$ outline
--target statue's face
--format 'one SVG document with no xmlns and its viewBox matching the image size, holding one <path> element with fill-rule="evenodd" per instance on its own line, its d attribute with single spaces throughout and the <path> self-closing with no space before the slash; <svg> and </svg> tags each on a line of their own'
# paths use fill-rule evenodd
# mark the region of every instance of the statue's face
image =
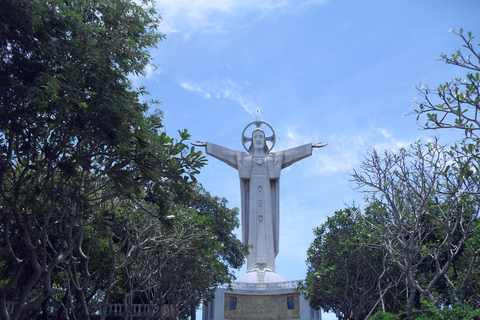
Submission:
<svg viewBox="0 0 480 320">
<path fill-rule="evenodd" d="M 258 149 L 262 149 L 264 147 L 265 143 L 265 137 L 264 132 L 260 131 L 255 131 L 252 136 L 252 140 L 254 145 L 254 148 Z"/>
</svg>

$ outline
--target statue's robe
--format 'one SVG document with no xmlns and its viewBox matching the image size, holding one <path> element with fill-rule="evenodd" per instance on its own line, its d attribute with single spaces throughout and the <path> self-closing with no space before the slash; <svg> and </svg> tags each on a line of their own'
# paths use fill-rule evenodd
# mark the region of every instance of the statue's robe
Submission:
<svg viewBox="0 0 480 320">
<path fill-rule="evenodd" d="M 249 153 L 232 150 L 212 143 L 206 142 L 206 153 L 224 162 L 238 170 L 241 187 L 242 242 L 253 246 L 247 258 L 247 271 L 252 271 L 261 267 L 275 272 L 275 258 L 279 251 L 279 182 L 281 170 L 300 160 L 312 155 L 312 144 L 307 144 L 283 151 L 269 153 L 265 156 L 254 156 Z"/>
</svg>

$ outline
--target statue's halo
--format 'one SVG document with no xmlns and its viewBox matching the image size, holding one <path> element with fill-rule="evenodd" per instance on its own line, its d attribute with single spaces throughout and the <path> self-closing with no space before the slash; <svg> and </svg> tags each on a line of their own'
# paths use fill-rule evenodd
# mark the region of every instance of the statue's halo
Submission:
<svg viewBox="0 0 480 320">
<path fill-rule="evenodd" d="M 272 144 L 268 149 L 268 153 L 272 150 L 275 145 L 276 141 L 276 137 L 275 132 L 271 126 L 267 122 L 261 121 L 255 121 L 250 123 L 244 128 L 241 139 L 242 143 L 242 144 L 248 153 L 249 149 L 246 144 L 249 142 L 252 142 L 252 138 L 251 136 L 249 137 L 245 135 L 245 133 L 250 126 L 254 125 L 257 127 L 254 129 L 259 128 L 263 125 L 267 126 L 271 131 L 272 133 L 269 137 L 265 137 L 265 141 L 270 143 Z"/>
</svg>

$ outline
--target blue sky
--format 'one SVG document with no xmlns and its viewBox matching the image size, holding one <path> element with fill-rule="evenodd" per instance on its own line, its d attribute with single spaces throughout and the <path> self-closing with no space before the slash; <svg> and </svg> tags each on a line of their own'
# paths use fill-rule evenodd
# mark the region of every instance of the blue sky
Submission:
<svg viewBox="0 0 480 320">
<path fill-rule="evenodd" d="M 280 205 L 280 252 L 276 260 L 277 272 L 288 280 L 304 279 L 306 271 L 306 251 L 313 238 L 312 229 L 324 222 L 326 218 L 353 201 L 361 203 L 362 197 L 348 180 L 348 173 L 358 166 L 369 149 L 394 150 L 420 139 L 426 141 L 437 133 L 445 144 L 456 139 L 453 132 L 420 131 L 415 115 L 408 116 L 416 106 L 414 99 L 418 94 L 412 88 L 422 82 L 435 86 L 456 76 L 463 76 L 465 71 L 433 60 L 442 53 L 452 53 L 461 46 L 460 39 L 448 30 L 462 28 L 480 37 L 480 1 L 408 0 L 357 1 L 337 0 L 255 0 L 157 0 L 157 9 L 164 19 L 159 30 L 168 36 L 152 53 L 157 68 L 149 68 L 147 77 L 134 79 L 134 85 L 146 85 L 152 98 L 162 101 L 167 133 L 174 136 L 179 129 L 188 128 L 193 140 L 210 141 L 233 149 L 244 150 L 239 139 L 246 124 L 258 119 L 268 122 L 275 130 L 277 137 L 276 151 L 306 143 L 322 141 L 328 143 L 327 147 L 314 150 L 314 155 L 282 171 Z M 240 197 L 237 171 L 208 156 L 209 161 L 198 179 L 211 194 L 227 198 L 231 207 L 239 207 Z M 324 320 L 333 319 L 334 315 L 324 315 Z M 237 276 L 245 274 L 243 268 Z"/>
</svg>

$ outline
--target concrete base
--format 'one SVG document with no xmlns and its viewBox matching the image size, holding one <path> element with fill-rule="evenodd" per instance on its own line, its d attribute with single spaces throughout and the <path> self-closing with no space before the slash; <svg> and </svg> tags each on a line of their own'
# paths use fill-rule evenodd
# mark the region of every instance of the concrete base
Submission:
<svg viewBox="0 0 480 320">
<path fill-rule="evenodd" d="M 217 288 L 215 292 L 215 298 L 203 306 L 202 315 L 202 320 L 295 320 L 321 320 L 321 312 L 311 309 L 306 299 L 296 291 L 298 281 L 284 281 L 286 282 L 266 283 L 244 283 L 234 282 L 232 291 L 227 288 Z"/>
</svg>

